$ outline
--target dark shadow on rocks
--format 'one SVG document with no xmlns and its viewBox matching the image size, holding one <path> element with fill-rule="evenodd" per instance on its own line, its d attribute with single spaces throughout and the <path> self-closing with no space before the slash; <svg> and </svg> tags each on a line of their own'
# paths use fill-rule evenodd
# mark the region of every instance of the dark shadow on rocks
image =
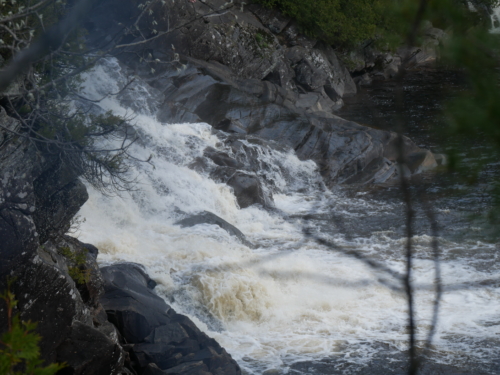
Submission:
<svg viewBox="0 0 500 375">
<path fill-rule="evenodd" d="M 214 340 L 198 329 L 190 319 L 183 315 L 178 314 L 158 296 L 151 289 L 151 281 L 140 265 L 129 263 L 123 263 L 101 268 L 105 284 L 105 292 L 101 300 L 110 320 L 117 326 L 129 349 L 131 364 L 138 373 L 143 374 L 216 375 L 240 375 L 241 371 L 238 365 L 224 349 Z"/>
</svg>

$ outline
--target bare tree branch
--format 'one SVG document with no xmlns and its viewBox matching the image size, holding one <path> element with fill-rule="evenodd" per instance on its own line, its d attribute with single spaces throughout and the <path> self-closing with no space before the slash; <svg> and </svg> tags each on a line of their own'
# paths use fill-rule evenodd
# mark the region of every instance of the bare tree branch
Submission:
<svg viewBox="0 0 500 375">
<path fill-rule="evenodd" d="M 44 34 L 29 47 L 16 54 L 8 66 L 0 72 L 0 92 L 6 90 L 12 81 L 21 74 L 26 72 L 29 68 L 31 64 L 39 60 L 52 51 L 57 50 L 64 42 L 68 36 L 80 23 L 84 17 L 88 14 L 96 0 L 79 0 L 66 17 Z"/>
</svg>

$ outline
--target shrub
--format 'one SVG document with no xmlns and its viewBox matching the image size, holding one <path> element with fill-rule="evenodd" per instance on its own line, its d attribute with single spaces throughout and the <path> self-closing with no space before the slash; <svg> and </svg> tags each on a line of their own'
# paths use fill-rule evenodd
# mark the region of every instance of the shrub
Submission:
<svg viewBox="0 0 500 375">
<path fill-rule="evenodd" d="M 84 284 L 89 281 L 90 275 L 90 270 L 86 269 L 85 267 L 87 256 L 88 251 L 85 249 L 78 251 L 73 252 L 69 247 L 62 247 L 58 249 L 59 254 L 65 257 L 68 263 L 68 272 L 70 276 L 76 283 L 80 285 Z"/>
<path fill-rule="evenodd" d="M 66 366 L 63 364 L 51 364 L 47 366 L 43 366 L 43 361 L 40 357 L 39 343 L 42 338 L 34 332 L 37 323 L 21 321 L 19 314 L 15 314 L 14 310 L 17 304 L 14 294 L 10 290 L 10 283 L 6 291 L 0 294 L 0 298 L 5 302 L 5 309 L 7 316 L 7 331 L 2 334 L 0 341 L 0 375 L 53 375 Z"/>
<path fill-rule="evenodd" d="M 256 0 L 256 2 L 268 7 L 275 7 L 296 21 L 306 35 L 320 39 L 332 45 L 343 47 L 350 47 L 370 39 L 379 39 L 385 44 L 395 45 L 401 43 L 403 36 L 407 35 L 405 28 L 412 25 L 412 17 L 419 5 L 419 1 L 369 0 Z M 489 21 L 487 10 L 498 4 L 498 0 L 473 0 L 476 9 L 486 9 L 487 12 L 466 12 L 472 17 L 476 17 L 476 23 Z M 442 17 L 430 20 L 445 30 L 451 23 Z M 453 8 L 468 9 L 468 1 L 454 0 Z M 440 5 L 440 0 L 429 1 L 430 8 Z"/>
<path fill-rule="evenodd" d="M 389 0 L 257 0 L 257 2 L 269 7 L 276 7 L 288 16 L 296 20 L 304 33 L 312 37 L 317 37 L 330 44 L 341 45 L 347 45 L 354 44 L 373 37 L 379 26 L 383 23 L 384 15 L 383 8 Z"/>
</svg>

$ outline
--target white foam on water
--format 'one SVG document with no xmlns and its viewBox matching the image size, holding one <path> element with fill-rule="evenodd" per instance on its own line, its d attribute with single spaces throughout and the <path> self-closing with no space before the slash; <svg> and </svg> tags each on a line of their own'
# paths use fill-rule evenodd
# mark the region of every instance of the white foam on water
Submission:
<svg viewBox="0 0 500 375">
<path fill-rule="evenodd" d="M 223 148 L 208 124 L 161 124 L 147 111 L 135 114 L 134 121 L 142 140 L 130 149 L 136 157 L 146 159 L 153 152 L 154 167 L 146 163 L 135 163 L 132 170 L 139 182 L 137 191 L 109 197 L 89 187 L 89 199 L 79 213 L 87 220 L 80 227 L 80 240 L 94 244 L 100 249 L 99 260 L 102 264 L 124 261 L 141 263 L 158 283 L 157 292 L 179 312 L 189 315 L 199 327 L 218 340 L 249 373 L 261 374 L 265 369 L 285 369 L 294 362 L 340 355 L 358 362 L 368 361 L 375 352 L 370 343 L 388 343 L 394 348 L 404 349 L 407 343 L 405 294 L 386 287 L 377 281 L 382 275 L 361 262 L 336 250 L 319 245 L 303 231 L 304 225 L 315 225 L 292 215 L 325 214 L 332 210 L 339 214 L 362 218 L 361 212 L 374 214 L 395 208 L 383 203 L 360 198 L 347 199 L 333 192 L 325 192 L 317 186 L 320 177 L 313 162 L 300 161 L 292 152 L 258 149 L 260 162 L 275 166 L 264 171 L 275 194 L 276 211 L 269 212 L 258 206 L 240 209 L 230 188 L 188 168 L 188 164 L 202 154 L 205 147 Z M 442 353 L 462 350 L 481 358 L 487 355 L 480 343 L 486 339 L 499 339 L 499 291 L 493 287 L 467 288 L 459 285 L 499 276 L 488 271 L 478 271 L 462 259 L 450 259 L 442 261 L 443 279 L 448 288 L 443 297 L 441 317 L 435 343 Z M 403 252 L 405 240 L 395 240 L 387 233 L 374 233 L 371 237 L 347 239 L 342 235 L 324 235 L 343 249 L 355 249 L 364 254 L 383 256 L 385 265 L 401 273 L 404 269 Z M 424 256 L 416 260 L 414 278 L 417 289 L 417 314 L 422 336 L 430 323 L 433 297 L 433 262 Z M 109 59 L 85 76 L 84 93 L 91 98 L 99 98 L 109 92 L 117 92 L 124 83 L 116 60 Z M 204 224 L 184 229 L 174 223 L 183 216 L 180 212 L 190 214 L 204 210 L 215 213 L 240 229 L 259 248 L 251 250 L 217 226 Z M 103 109 L 121 115 L 134 113 L 115 97 L 108 97 L 98 104 Z M 429 252 L 431 237 L 422 236 L 414 239 L 417 254 Z M 457 244 L 443 242 L 444 248 L 452 251 Z"/>
<path fill-rule="evenodd" d="M 489 31 L 492 33 L 496 34 L 500 34 L 500 7 L 496 7 L 492 9 L 491 19 L 492 25 L 492 29 Z"/>
</svg>

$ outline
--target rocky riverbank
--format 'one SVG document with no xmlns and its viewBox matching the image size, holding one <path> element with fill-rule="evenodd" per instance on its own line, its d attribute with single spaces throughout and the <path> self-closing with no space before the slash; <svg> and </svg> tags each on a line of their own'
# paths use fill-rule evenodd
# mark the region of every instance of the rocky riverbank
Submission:
<svg viewBox="0 0 500 375">
<path fill-rule="evenodd" d="M 326 185 L 382 182 L 397 177 L 397 134 L 373 129 L 339 118 L 334 112 L 343 105 L 343 97 L 356 94 L 356 83 L 365 84 L 372 79 L 390 78 L 397 71 L 400 57 L 377 52 L 368 46 L 352 55 L 357 64 L 352 70 L 355 80 L 330 46 L 301 35 L 293 22 L 277 12 L 252 4 L 234 3 L 230 6 L 219 0 L 192 3 L 184 0 L 175 0 L 153 10 L 157 24 L 172 31 L 147 43 L 118 50 L 119 68 L 136 80 L 135 89 L 147 85 L 150 94 L 145 101 L 138 101 L 131 90 L 118 94 L 121 102 L 139 112 L 146 108 L 164 123 L 189 122 L 207 122 L 238 158 L 210 148 L 190 165 L 193 170 L 209 172 L 212 179 L 231 186 L 241 209 L 256 204 L 273 210 L 273 198 L 256 174 L 254 151 L 248 144 L 258 144 L 268 148 L 293 150 L 301 160 L 314 160 L 319 166 Z M 66 235 L 76 214 L 88 197 L 86 188 L 72 168 L 53 155 L 43 153 L 29 139 L 14 134 L 22 131 L 20 124 L 1 108 L 0 120 L 4 130 L 0 130 L 0 256 L 0 288 L 4 289 L 7 276 L 16 278 L 11 290 L 19 300 L 18 310 L 23 320 L 37 321 L 43 359 L 48 362 L 67 362 L 64 374 L 189 374 L 212 375 L 240 374 L 239 366 L 220 345 L 200 331 L 187 317 L 178 314 L 153 292 L 154 283 L 139 266 L 128 264 L 99 268 L 97 262 L 98 249 Z M 136 1 L 101 1 L 87 25 L 90 44 L 108 40 L 122 24 L 138 16 Z M 418 147 L 408 138 L 404 138 L 404 152 L 413 173 L 437 165 L 432 153 Z M 252 246 L 239 230 L 210 212 L 182 219 L 178 225 L 191 226 L 201 222 L 216 224 L 247 245 Z M 433 49 L 413 49 L 415 63 L 433 59 Z M 429 44 L 434 45 L 442 36 L 429 26 Z M 0 328 L 6 330 L 4 306 L 0 308 Z M 153 23 L 146 16 L 142 22 Z"/>
<path fill-rule="evenodd" d="M 141 26 L 146 30 L 153 24 L 168 31 L 143 44 L 140 38 L 128 40 L 130 47 L 119 48 L 118 58 L 129 71 L 130 77 L 139 76 L 157 90 L 157 94 L 147 105 L 157 108 L 157 118 L 163 122 L 207 122 L 215 128 L 226 132 L 253 136 L 293 148 L 302 160 L 313 160 L 320 166 L 326 183 L 329 187 L 339 183 L 358 183 L 383 182 L 398 175 L 395 161 L 397 157 L 396 134 L 364 127 L 336 116 L 335 111 L 343 106 L 343 96 L 356 95 L 357 89 L 351 74 L 331 46 L 300 34 L 294 22 L 275 11 L 253 4 L 234 2 L 229 5 L 219 0 L 192 3 L 182 0 L 164 3 L 151 7 L 152 16 L 141 18 Z M 393 54 L 380 52 L 370 46 L 365 46 L 351 53 L 350 59 L 355 62 L 352 72 L 359 84 L 366 84 L 375 79 L 392 78 L 399 69 L 401 58 L 408 51 L 404 48 Z M 110 41 L 122 26 L 141 13 L 132 2 L 118 2 L 110 0 L 99 5 L 90 23 L 91 43 L 100 45 L 101 41 Z M 417 65 L 436 59 L 436 48 L 445 33 L 427 24 L 425 43 L 421 48 L 410 48 L 411 64 Z M 429 166 L 435 165 L 435 161 L 422 158 L 422 151 L 410 140 L 405 138 L 404 157 L 426 161 Z M 418 170 L 418 164 L 412 171 Z"/>
<path fill-rule="evenodd" d="M 41 336 L 41 356 L 47 363 L 64 362 L 68 365 L 62 373 L 102 375 L 119 374 L 240 374 L 239 366 L 217 343 L 198 330 L 188 318 L 178 314 L 151 290 L 156 284 L 136 265 L 120 265 L 99 269 L 97 262 L 98 249 L 65 235 L 75 214 L 88 198 L 85 186 L 61 164 L 38 154 L 28 139 L 16 138 L 3 131 L 1 144 L 2 186 L 0 233 L 2 240 L 0 248 L 1 260 L 1 288 L 6 288 L 6 278 L 14 279 L 11 289 L 18 300 L 17 310 L 23 321 L 38 321 L 37 331 Z M 2 112 L 0 122 L 13 130 L 19 128 L 19 123 Z M 7 329 L 7 316 L 3 303 L 0 307 L 0 325 L 2 332 Z"/>
</svg>

